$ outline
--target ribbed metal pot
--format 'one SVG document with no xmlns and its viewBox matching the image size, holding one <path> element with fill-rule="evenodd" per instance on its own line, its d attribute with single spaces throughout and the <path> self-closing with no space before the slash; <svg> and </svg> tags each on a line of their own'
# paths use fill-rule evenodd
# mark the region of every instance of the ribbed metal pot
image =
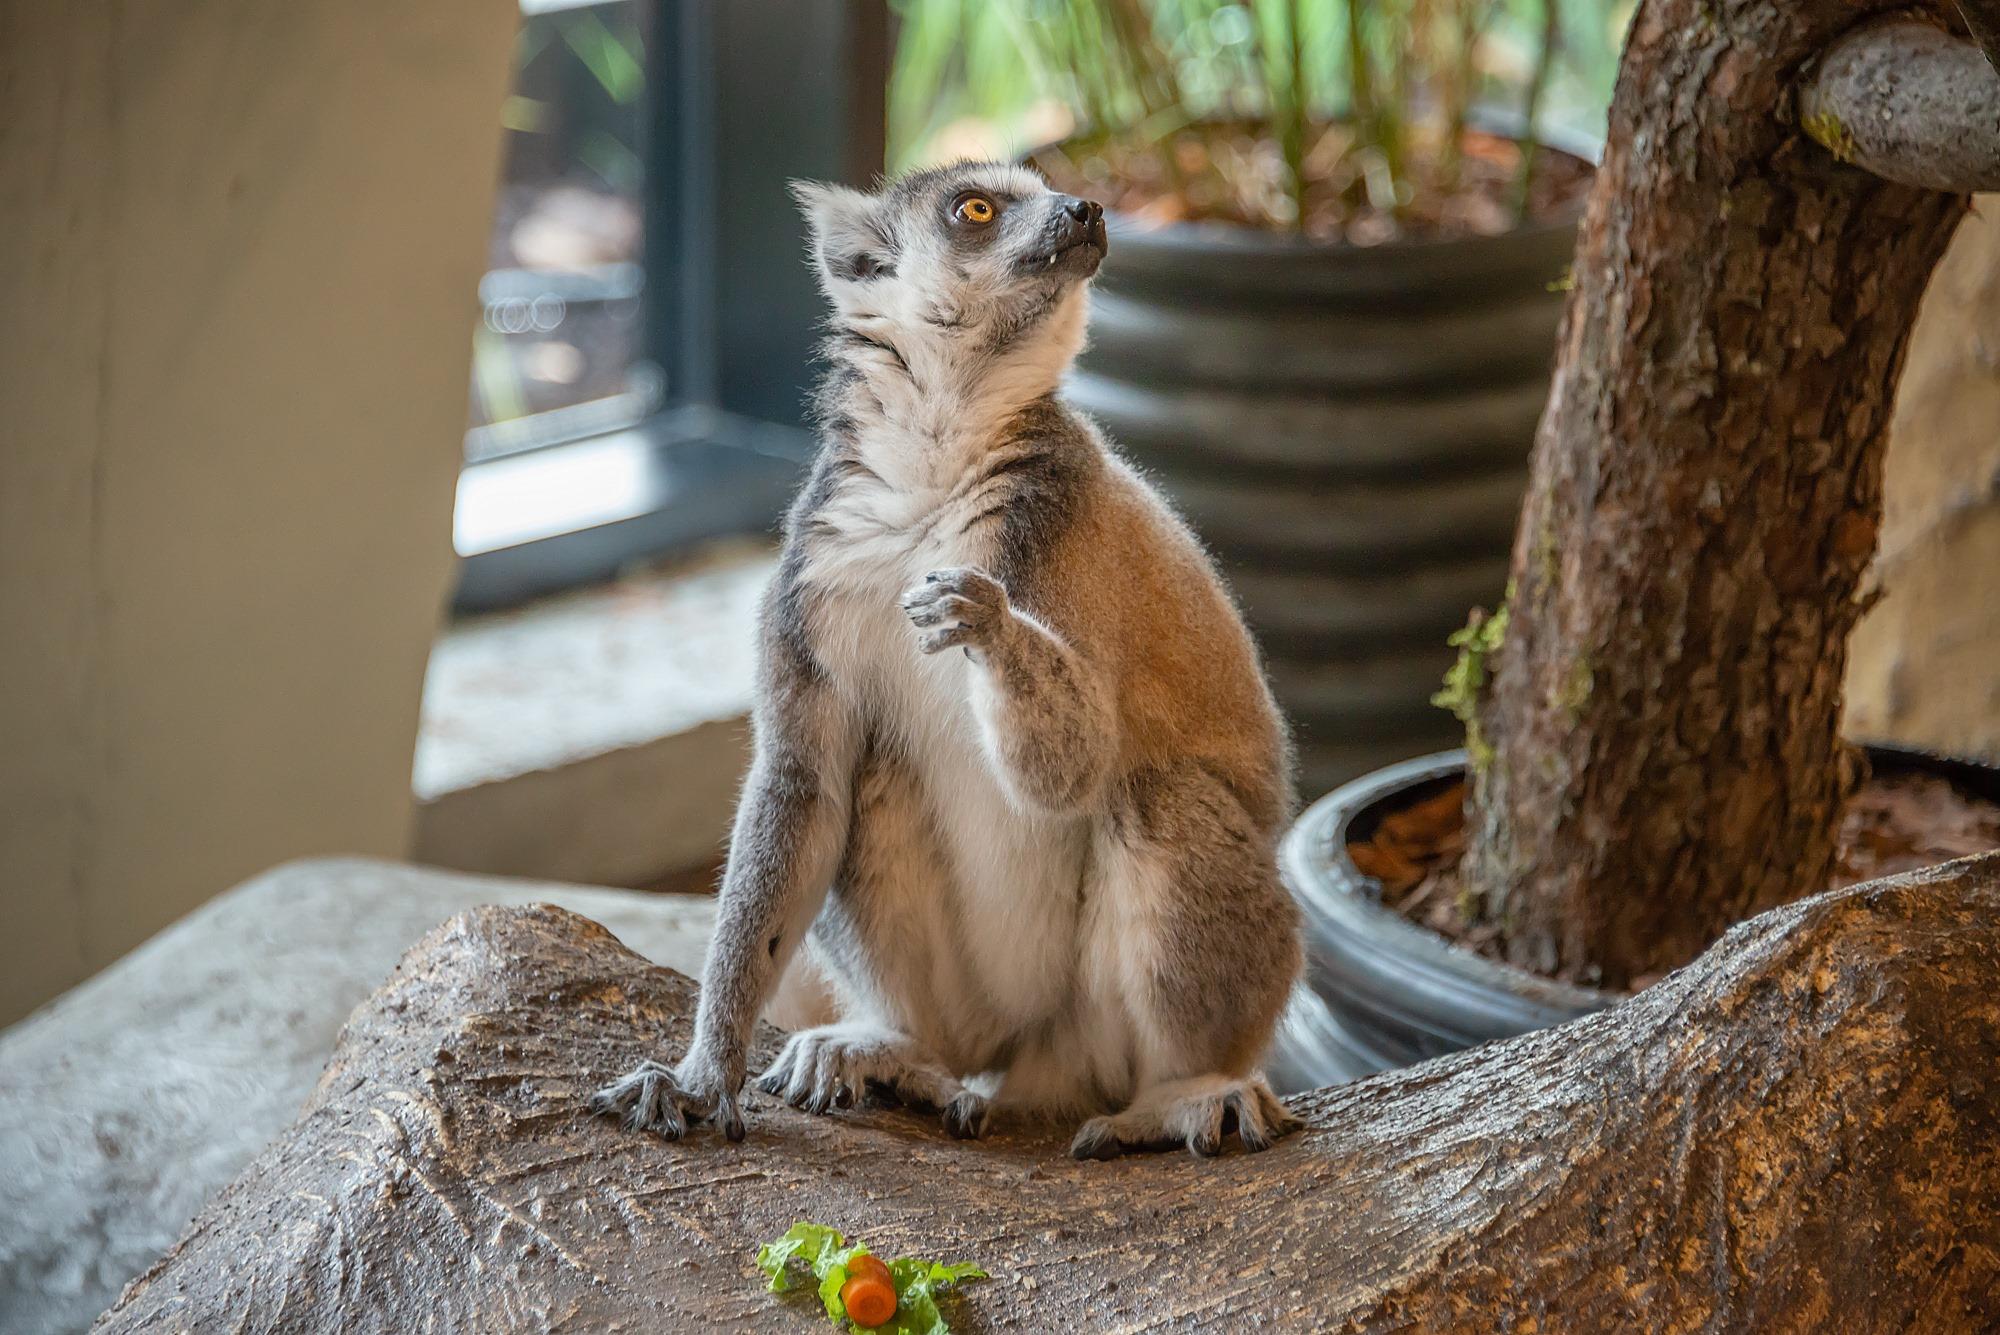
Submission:
<svg viewBox="0 0 2000 1335">
<path fill-rule="evenodd" d="M 1353 780 L 1313 804 L 1293 825 L 1280 850 L 1280 872 L 1303 913 L 1307 966 L 1266 1062 L 1270 1076 L 1286 1092 L 1336 1083 L 1568 1021 L 1621 1000 L 1623 996 L 1555 981 L 1474 953 L 1380 903 L 1382 887 L 1358 868 L 1347 852 L 1350 841 L 1368 838 L 1384 816 L 1434 794 L 1464 777 L 1465 753 L 1454 750 L 1402 761 Z M 2000 802 L 2000 766 L 1882 743 L 1865 747 L 1874 774 L 1915 773 L 1943 778 L 1970 795 Z"/>
<path fill-rule="evenodd" d="M 1574 224 L 1531 226 L 1503 235 L 1357 249 L 1215 223 L 1143 228 L 1114 216 L 1109 256 L 1098 279 L 1090 340 L 1069 395 L 1163 486 L 1222 562 L 1265 653 L 1275 687 L 1300 743 L 1302 793 L 1309 798 L 1377 765 L 1455 741 L 1457 723 L 1427 702 L 1453 655 L 1444 642 L 1476 603 L 1491 606 L 1501 597 L 1532 437 L 1544 401 L 1563 296 L 1552 288 L 1572 258 Z"/>
</svg>

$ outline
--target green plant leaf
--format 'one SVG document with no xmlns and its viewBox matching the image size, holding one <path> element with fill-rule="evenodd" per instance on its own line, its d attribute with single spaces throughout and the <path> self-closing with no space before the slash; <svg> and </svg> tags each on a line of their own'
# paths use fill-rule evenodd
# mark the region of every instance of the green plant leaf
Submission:
<svg viewBox="0 0 2000 1335">
<path fill-rule="evenodd" d="M 863 1244 L 848 1245 L 842 1234 L 832 1228 L 802 1221 L 758 1250 L 757 1263 L 769 1278 L 771 1290 L 784 1293 L 794 1286 L 791 1263 L 799 1260 L 816 1276 L 818 1296 L 829 1318 L 838 1326 L 857 1332 L 863 1329 L 849 1319 L 839 1295 L 848 1278 L 848 1269 L 855 1257 L 874 1254 Z M 949 1335 L 949 1328 L 936 1303 L 936 1288 L 969 1280 L 989 1278 L 983 1268 L 973 1262 L 945 1263 L 905 1256 L 886 1263 L 899 1301 L 893 1318 L 876 1330 L 895 1335 Z"/>
<path fill-rule="evenodd" d="M 838 1260 L 826 1258 L 823 1264 L 814 1266 L 819 1278 L 818 1294 L 828 1316 L 837 1323 L 845 1318 L 846 1312 L 840 1295 L 848 1277 L 844 1256 Z"/>
<path fill-rule="evenodd" d="M 779 1238 L 760 1247 L 756 1262 L 769 1278 L 771 1291 L 784 1293 L 793 1286 L 786 1265 L 795 1256 L 802 1257 L 818 1275 L 820 1257 L 844 1246 L 844 1239 L 838 1231 L 822 1225 L 798 1222 Z"/>
</svg>

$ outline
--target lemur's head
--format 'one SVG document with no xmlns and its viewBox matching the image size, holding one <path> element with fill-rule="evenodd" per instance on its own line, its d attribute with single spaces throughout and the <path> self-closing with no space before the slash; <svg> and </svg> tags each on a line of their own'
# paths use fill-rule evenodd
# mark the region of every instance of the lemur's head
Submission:
<svg viewBox="0 0 2000 1335">
<path fill-rule="evenodd" d="M 1095 203 L 1056 193 L 1035 173 L 1012 163 L 969 163 L 911 173 L 870 194 L 834 185 L 799 183 L 793 187 L 811 226 L 813 258 L 839 327 L 892 342 L 906 355 L 915 348 L 999 350 L 1034 345 L 1066 362 L 1081 344 L 1086 314 L 1085 287 L 1107 252 L 1103 210 Z"/>
</svg>

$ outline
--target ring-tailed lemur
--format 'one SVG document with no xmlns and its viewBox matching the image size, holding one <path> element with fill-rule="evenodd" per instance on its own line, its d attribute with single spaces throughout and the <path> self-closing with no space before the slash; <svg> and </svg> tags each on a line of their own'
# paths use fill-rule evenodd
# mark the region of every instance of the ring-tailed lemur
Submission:
<svg viewBox="0 0 2000 1335">
<path fill-rule="evenodd" d="M 1289 749 L 1250 635 L 1197 540 L 1147 483 L 1058 397 L 1058 383 L 1085 339 L 1088 285 L 1107 249 L 1102 211 L 1015 166 L 988 163 L 913 173 L 872 195 L 830 185 L 797 185 L 832 314 L 820 400 L 821 452 L 788 518 L 782 561 L 763 608 L 753 763 L 738 810 L 691 1048 L 676 1066 L 650 1061 L 596 1094 L 594 1107 L 672 1137 L 709 1116 L 737 1140 L 748 1036 L 788 960 L 803 942 L 831 987 L 840 1021 L 794 1034 L 759 1085 L 816 1113 L 876 1091 L 941 1108 L 954 1133 L 979 1135 L 992 1109 L 1087 1116 L 1070 1147 L 1080 1157 L 1176 1143 L 1211 1155 L 1231 1128 L 1259 1150 L 1295 1123 L 1255 1069 L 1301 963 L 1296 910 L 1277 878 L 1273 847 L 1292 802 Z"/>
</svg>

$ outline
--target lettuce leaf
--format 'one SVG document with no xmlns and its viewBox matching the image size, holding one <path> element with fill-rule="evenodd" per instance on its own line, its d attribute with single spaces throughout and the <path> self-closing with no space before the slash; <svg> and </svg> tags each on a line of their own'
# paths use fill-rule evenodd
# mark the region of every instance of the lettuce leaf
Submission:
<svg viewBox="0 0 2000 1335">
<path fill-rule="evenodd" d="M 757 1263 L 766 1274 L 772 1291 L 787 1292 L 795 1285 L 793 1260 L 803 1262 L 817 1280 L 817 1291 L 829 1319 L 839 1326 L 855 1332 L 864 1329 L 848 1319 L 839 1295 L 848 1278 L 849 1266 L 856 1256 L 873 1254 L 863 1244 L 848 1245 L 842 1234 L 832 1228 L 802 1221 L 758 1250 Z M 875 1330 L 893 1335 L 949 1335 L 949 1329 L 936 1304 L 936 1289 L 963 1281 L 988 1278 L 987 1271 L 971 1262 L 949 1264 L 904 1256 L 887 1263 L 899 1303 L 892 1319 Z"/>
<path fill-rule="evenodd" d="M 821 1271 L 820 1258 L 824 1255 L 836 1251 L 844 1245 L 844 1238 L 838 1231 L 828 1227 L 799 1221 L 781 1237 L 760 1247 L 756 1262 L 766 1273 L 771 1291 L 784 1292 L 793 1286 L 786 1264 L 795 1256 L 801 1256 L 817 1274 Z"/>
</svg>

